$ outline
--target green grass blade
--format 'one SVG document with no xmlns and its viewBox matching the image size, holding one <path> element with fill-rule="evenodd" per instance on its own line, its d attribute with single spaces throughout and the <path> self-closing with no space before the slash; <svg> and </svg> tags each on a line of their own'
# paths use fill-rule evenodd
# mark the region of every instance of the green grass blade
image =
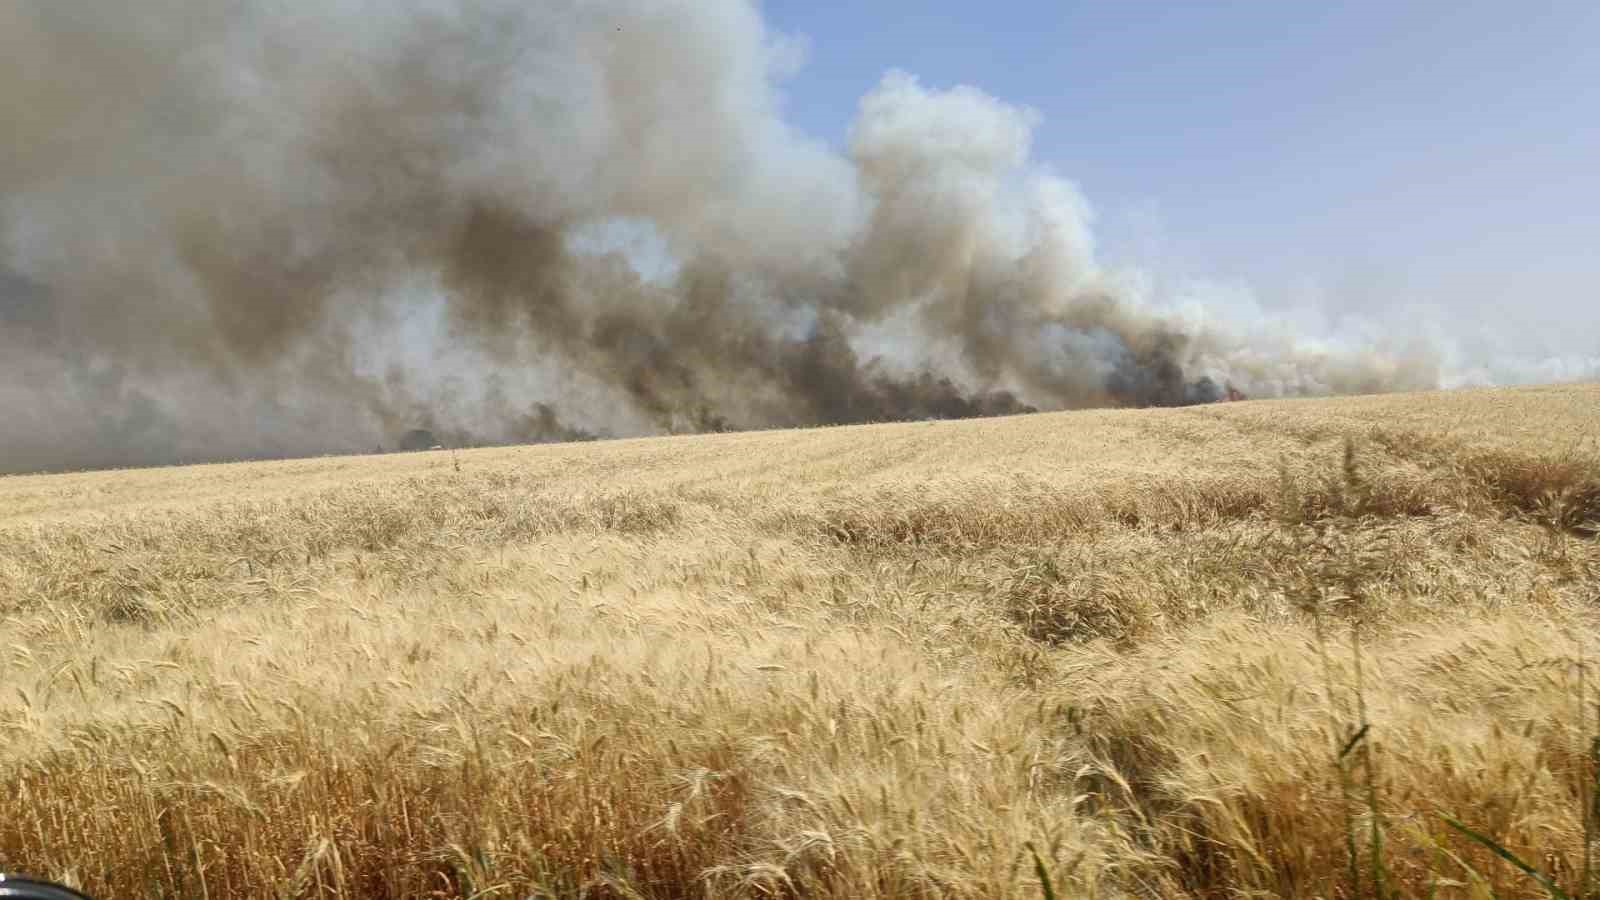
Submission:
<svg viewBox="0 0 1600 900">
<path fill-rule="evenodd" d="M 1364 725 L 1350 737 L 1343 747 L 1338 755 L 1338 759 L 1344 759 L 1361 741 L 1368 733 L 1370 729 L 1370 723 Z"/>
<path fill-rule="evenodd" d="M 1025 845 L 1033 858 L 1036 875 L 1039 879 L 1045 900 L 1056 900 L 1056 895 L 1046 867 L 1033 844 L 1030 842 Z"/>
<path fill-rule="evenodd" d="M 1571 900 L 1570 896 L 1563 891 L 1549 878 L 1496 841 L 1470 828 L 1448 815 L 1440 814 L 1443 821 L 1467 837 L 1481 844 L 1537 881 L 1556 900 Z"/>
</svg>

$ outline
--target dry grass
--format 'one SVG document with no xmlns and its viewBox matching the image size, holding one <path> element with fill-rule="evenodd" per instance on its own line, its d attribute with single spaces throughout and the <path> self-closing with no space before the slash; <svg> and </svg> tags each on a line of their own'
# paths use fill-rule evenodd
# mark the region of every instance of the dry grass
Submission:
<svg viewBox="0 0 1600 900">
<path fill-rule="evenodd" d="M 1373 897 L 1375 871 L 1391 896 L 1543 896 L 1537 883 L 1442 823 L 1455 815 L 1576 893 L 1584 863 L 1584 804 L 1593 800 L 1594 677 L 1579 667 L 1597 648 L 1600 388 L 1591 386 L 1081 414 L 473 451 L 364 458 L 0 479 L 0 778 L 9 801 L 0 824 L 0 866 L 71 881 L 105 897 L 1041 897 L 1035 849 L 1058 897 Z M 1362 718 L 1371 728 L 1336 765 Z"/>
</svg>

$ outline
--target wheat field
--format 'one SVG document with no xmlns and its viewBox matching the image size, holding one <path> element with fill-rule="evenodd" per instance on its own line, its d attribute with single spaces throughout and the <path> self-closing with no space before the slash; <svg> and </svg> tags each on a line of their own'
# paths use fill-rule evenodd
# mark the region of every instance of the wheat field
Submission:
<svg viewBox="0 0 1600 900">
<path fill-rule="evenodd" d="M 101 897 L 1500 897 L 1581 895 L 1595 798 L 1597 617 L 1600 602 L 1600 385 L 1110 411 L 0 479 L 1 868 L 63 880 Z M 1448 815 L 1537 870 L 1532 877 L 1446 821 Z"/>
</svg>

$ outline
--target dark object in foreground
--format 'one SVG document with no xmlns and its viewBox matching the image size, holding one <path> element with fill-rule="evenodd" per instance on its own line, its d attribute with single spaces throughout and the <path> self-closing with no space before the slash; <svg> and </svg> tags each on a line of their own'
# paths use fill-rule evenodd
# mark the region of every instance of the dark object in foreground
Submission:
<svg viewBox="0 0 1600 900">
<path fill-rule="evenodd" d="M 20 876 L 0 874 L 0 900 L 93 900 L 89 896 L 61 885 Z"/>
</svg>

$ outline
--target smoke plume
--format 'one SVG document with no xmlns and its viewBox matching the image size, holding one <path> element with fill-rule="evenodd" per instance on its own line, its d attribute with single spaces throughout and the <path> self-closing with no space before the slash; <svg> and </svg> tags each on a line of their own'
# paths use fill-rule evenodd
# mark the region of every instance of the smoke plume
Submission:
<svg viewBox="0 0 1600 900">
<path fill-rule="evenodd" d="M 1230 385 L 1253 397 L 1434 387 L 1441 376 L 1428 352 L 1329 354 L 1158 314 L 1126 279 L 1096 263 L 1088 210 L 1074 187 L 1029 163 L 1033 115 L 971 89 L 933 90 L 895 71 L 863 99 L 844 153 L 795 133 L 782 119 L 776 87 L 794 60 L 793 44 L 769 32 L 748 0 L 284 0 L 0 1 L 0 309 L 0 471 L 376 449 L 417 428 L 454 441 L 508 441 L 995 414 L 1101 405 L 1157 406 L 1216 401 Z"/>
</svg>

